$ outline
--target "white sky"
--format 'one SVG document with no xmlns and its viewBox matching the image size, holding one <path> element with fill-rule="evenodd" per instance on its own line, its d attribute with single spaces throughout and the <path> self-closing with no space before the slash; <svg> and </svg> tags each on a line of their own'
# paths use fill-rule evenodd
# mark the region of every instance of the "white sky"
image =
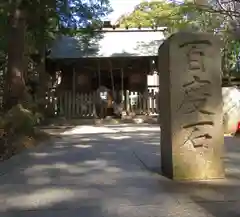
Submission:
<svg viewBox="0 0 240 217">
<path fill-rule="evenodd" d="M 142 2 L 144 0 L 110 0 L 110 2 L 114 11 L 108 16 L 108 18 L 110 21 L 114 21 L 118 19 L 121 15 L 132 11 L 136 5 Z"/>
</svg>

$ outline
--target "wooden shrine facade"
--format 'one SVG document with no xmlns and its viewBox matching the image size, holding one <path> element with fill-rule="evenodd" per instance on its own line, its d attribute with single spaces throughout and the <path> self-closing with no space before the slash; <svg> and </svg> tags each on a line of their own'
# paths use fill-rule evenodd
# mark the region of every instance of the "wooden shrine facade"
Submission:
<svg viewBox="0 0 240 217">
<path fill-rule="evenodd" d="M 94 117 L 96 97 L 96 92 L 99 87 L 103 86 L 109 89 L 114 97 L 114 101 L 121 105 L 124 113 L 129 114 L 157 114 L 157 102 L 158 82 L 148 84 L 148 76 L 156 72 L 157 58 L 157 52 L 160 45 L 158 41 L 153 52 L 148 48 L 154 45 L 146 45 L 140 51 L 148 49 L 147 55 L 143 52 L 139 55 L 136 50 L 121 53 L 114 51 L 112 55 L 88 55 L 70 56 L 74 51 L 68 51 L 66 56 L 60 55 L 56 51 L 56 57 L 47 59 L 47 70 L 52 77 L 52 81 L 49 85 L 49 90 L 47 96 L 48 101 L 54 115 L 62 116 L 70 118 L 89 118 Z M 106 47 L 108 43 L 102 42 L 101 49 L 105 49 L 105 53 L 110 51 Z M 117 34 L 127 34 L 130 38 L 129 31 L 121 31 Z M 139 34 L 140 29 L 134 32 Z M 109 49 L 111 49 L 111 44 L 109 44 Z M 112 31 L 115 35 L 116 30 Z M 125 50 L 120 47 L 119 50 Z M 134 47 L 140 47 L 138 45 Z"/>
</svg>

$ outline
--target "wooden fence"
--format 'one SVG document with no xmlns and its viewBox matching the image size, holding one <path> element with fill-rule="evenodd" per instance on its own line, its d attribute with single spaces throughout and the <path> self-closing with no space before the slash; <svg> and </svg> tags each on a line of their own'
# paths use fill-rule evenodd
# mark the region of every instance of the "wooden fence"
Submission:
<svg viewBox="0 0 240 217">
<path fill-rule="evenodd" d="M 89 94 L 75 93 L 71 91 L 66 91 L 57 97 L 55 96 L 54 91 L 49 91 L 48 96 L 45 98 L 49 101 L 47 107 L 52 108 L 53 112 L 55 116 L 63 116 L 69 118 L 90 118 L 94 117 L 95 108 L 94 101 L 95 103 L 96 92 L 94 92 Z M 132 114 L 141 115 L 139 114 L 146 115 L 158 114 L 157 96 L 158 90 L 152 88 L 147 91 L 144 95 L 138 92 L 134 92 L 126 91 L 124 95 L 123 102 L 123 109 L 127 114 L 131 113 Z"/>
<path fill-rule="evenodd" d="M 95 110 L 94 103 L 94 98 L 96 97 L 96 93 L 95 92 L 88 94 L 80 94 L 78 93 L 74 94 L 74 93 L 70 91 L 66 91 L 66 92 L 62 94 L 59 98 L 58 104 L 59 108 L 59 114 L 60 116 L 73 117 L 78 117 L 89 118 L 94 116 L 94 108 Z"/>
<path fill-rule="evenodd" d="M 124 102 L 124 111 L 136 114 L 136 115 L 145 114 L 145 115 L 156 114 L 158 113 L 158 109 L 157 96 L 158 91 L 153 89 L 148 89 L 148 92 L 142 94 L 138 92 L 132 92 L 126 91 Z"/>
</svg>

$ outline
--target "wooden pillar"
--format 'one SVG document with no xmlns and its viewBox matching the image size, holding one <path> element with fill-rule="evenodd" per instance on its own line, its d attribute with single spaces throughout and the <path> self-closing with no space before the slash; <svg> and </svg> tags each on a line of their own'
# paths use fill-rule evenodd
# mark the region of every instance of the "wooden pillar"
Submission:
<svg viewBox="0 0 240 217">
<path fill-rule="evenodd" d="M 129 90 L 127 90 L 126 93 L 126 108 L 128 115 L 130 111 L 130 105 L 129 94 Z"/>
<path fill-rule="evenodd" d="M 71 115 L 73 118 L 76 114 L 75 115 L 76 96 L 76 72 L 75 67 L 73 67 L 73 71 L 72 84 L 72 91 L 71 98 L 72 98 L 71 102 L 72 106 L 71 104 L 71 112 L 72 110 Z"/>
<path fill-rule="evenodd" d="M 125 69 L 121 68 L 121 103 L 123 103 L 124 99 L 124 70 Z"/>
<path fill-rule="evenodd" d="M 76 71 L 74 66 L 73 68 L 73 72 L 72 85 L 72 89 L 74 93 L 76 90 Z"/>
<path fill-rule="evenodd" d="M 97 59 L 97 67 L 98 81 L 98 87 L 102 86 L 101 85 L 101 73 L 100 69 L 101 71 L 101 67 L 99 59 Z"/>
<path fill-rule="evenodd" d="M 109 61 L 110 74 L 111 78 L 111 83 L 113 95 L 115 95 L 115 91 L 114 82 L 114 78 L 113 74 L 112 63 L 110 59 Z"/>
<path fill-rule="evenodd" d="M 124 60 L 122 60 L 121 63 L 121 99 L 122 113 L 126 108 L 125 103 L 126 99 L 124 89 L 124 65 L 125 67 L 124 62 Z"/>
<path fill-rule="evenodd" d="M 147 81 L 146 82 L 145 90 L 144 93 L 144 97 L 145 109 L 144 113 L 149 115 L 150 113 L 150 99 L 148 87 L 149 87 L 148 80 L 148 75 L 150 75 L 150 71 L 152 68 L 152 62 L 151 64 L 152 59 L 149 59 L 149 71 L 145 72 Z"/>
</svg>

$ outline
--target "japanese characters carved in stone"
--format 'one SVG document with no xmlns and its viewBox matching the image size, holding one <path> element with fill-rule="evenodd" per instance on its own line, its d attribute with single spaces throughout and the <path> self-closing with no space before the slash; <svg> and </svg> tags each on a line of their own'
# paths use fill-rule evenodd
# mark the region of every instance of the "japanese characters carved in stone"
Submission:
<svg viewBox="0 0 240 217">
<path fill-rule="evenodd" d="M 224 172 L 222 159 L 223 147 L 222 103 L 221 86 L 221 67 L 220 44 L 218 38 L 209 34 L 195 33 L 177 33 L 170 37 L 159 49 L 160 94 L 160 114 L 161 136 L 161 148 L 162 170 L 165 175 L 174 179 L 207 179 L 220 178 L 224 177 Z"/>
</svg>

